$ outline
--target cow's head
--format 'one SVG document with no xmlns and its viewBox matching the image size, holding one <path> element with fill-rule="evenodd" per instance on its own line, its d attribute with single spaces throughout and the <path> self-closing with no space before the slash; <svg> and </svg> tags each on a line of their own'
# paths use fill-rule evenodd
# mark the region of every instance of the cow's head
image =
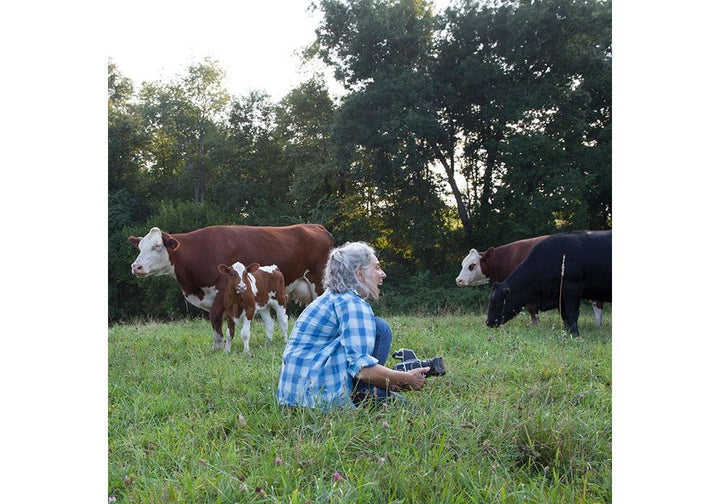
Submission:
<svg viewBox="0 0 720 504">
<path fill-rule="evenodd" d="M 511 289 L 502 283 L 495 283 L 492 287 L 489 299 L 488 314 L 486 324 L 490 327 L 497 327 L 514 317 L 522 309 L 522 304 L 516 302 L 511 295 Z"/>
<path fill-rule="evenodd" d="M 245 266 L 241 263 L 235 262 L 232 267 L 222 264 L 217 266 L 218 271 L 221 275 L 225 275 L 229 277 L 229 285 L 233 287 L 234 292 L 237 294 L 241 294 L 247 291 L 247 286 L 243 278 L 246 271 Z"/>
<path fill-rule="evenodd" d="M 169 251 L 174 251 L 179 246 L 179 242 L 166 233 L 162 232 L 159 228 L 154 227 L 142 239 L 131 235 L 128 239 L 140 252 L 136 259 L 131 266 L 132 274 L 138 277 L 144 277 L 150 275 L 174 275 L 174 268 L 170 260 Z"/>
<path fill-rule="evenodd" d="M 467 256 L 463 259 L 461 272 L 456 279 L 456 283 L 459 287 L 481 285 L 488 283 L 489 281 L 488 277 L 483 273 L 482 266 L 483 256 L 475 249 L 471 249 Z M 491 253 L 492 249 L 491 249 L 484 254 Z"/>
</svg>

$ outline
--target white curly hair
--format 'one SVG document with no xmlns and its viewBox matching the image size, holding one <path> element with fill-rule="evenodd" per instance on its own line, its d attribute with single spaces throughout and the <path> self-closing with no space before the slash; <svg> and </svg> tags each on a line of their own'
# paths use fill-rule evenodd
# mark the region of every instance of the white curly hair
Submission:
<svg viewBox="0 0 720 504">
<path fill-rule="evenodd" d="M 355 290 L 362 298 L 367 299 L 371 297 L 371 291 L 357 276 L 357 270 L 370 267 L 376 254 L 374 248 L 364 242 L 347 242 L 343 246 L 335 248 L 330 252 L 323 276 L 323 285 L 325 289 L 337 294 L 348 290 Z"/>
</svg>

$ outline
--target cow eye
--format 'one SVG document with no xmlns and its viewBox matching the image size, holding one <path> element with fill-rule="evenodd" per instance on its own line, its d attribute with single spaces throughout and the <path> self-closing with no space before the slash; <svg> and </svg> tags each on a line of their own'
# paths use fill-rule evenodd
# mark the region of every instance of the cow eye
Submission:
<svg viewBox="0 0 720 504">
<path fill-rule="evenodd" d="M 474 270 L 476 266 L 475 264 L 471 264 L 469 267 L 469 270 L 472 271 Z"/>
</svg>

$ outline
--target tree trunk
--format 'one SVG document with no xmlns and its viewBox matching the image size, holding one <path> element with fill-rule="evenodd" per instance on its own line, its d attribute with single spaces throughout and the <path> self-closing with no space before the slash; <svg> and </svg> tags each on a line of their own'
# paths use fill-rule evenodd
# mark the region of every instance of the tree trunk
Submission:
<svg viewBox="0 0 720 504">
<path fill-rule="evenodd" d="M 482 190 L 480 198 L 480 211 L 481 221 L 487 227 L 487 216 L 489 215 L 490 205 L 489 201 L 492 193 L 493 183 L 492 176 L 498 162 L 500 142 L 503 136 L 502 129 L 490 134 L 491 136 L 489 141 L 485 143 L 485 147 L 487 154 L 487 161 L 483 177 L 483 181 Z"/>
<path fill-rule="evenodd" d="M 440 161 L 444 168 L 447 175 L 450 186 L 458 208 L 458 215 L 461 221 L 468 243 L 472 243 L 473 235 L 468 213 L 465 205 L 462 199 L 462 195 L 454 178 L 454 161 L 451 155 L 449 164 L 437 145 L 433 145 L 432 148 L 437 160 Z"/>
<path fill-rule="evenodd" d="M 203 156 L 204 152 L 203 146 L 200 141 L 198 144 L 197 158 L 196 167 L 197 167 L 196 174 L 196 188 L 195 203 L 205 204 L 205 168 Z"/>
</svg>

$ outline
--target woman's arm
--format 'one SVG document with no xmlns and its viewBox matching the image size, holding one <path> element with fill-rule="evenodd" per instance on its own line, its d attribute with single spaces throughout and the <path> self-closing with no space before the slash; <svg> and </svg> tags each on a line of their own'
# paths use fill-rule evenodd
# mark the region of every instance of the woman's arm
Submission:
<svg viewBox="0 0 720 504">
<path fill-rule="evenodd" d="M 376 386 L 391 389 L 404 389 L 421 390 L 425 384 L 426 379 L 424 373 L 426 373 L 431 369 L 429 367 L 417 368 L 407 372 L 393 370 L 379 364 L 362 368 L 355 378 L 369 383 Z"/>
</svg>

